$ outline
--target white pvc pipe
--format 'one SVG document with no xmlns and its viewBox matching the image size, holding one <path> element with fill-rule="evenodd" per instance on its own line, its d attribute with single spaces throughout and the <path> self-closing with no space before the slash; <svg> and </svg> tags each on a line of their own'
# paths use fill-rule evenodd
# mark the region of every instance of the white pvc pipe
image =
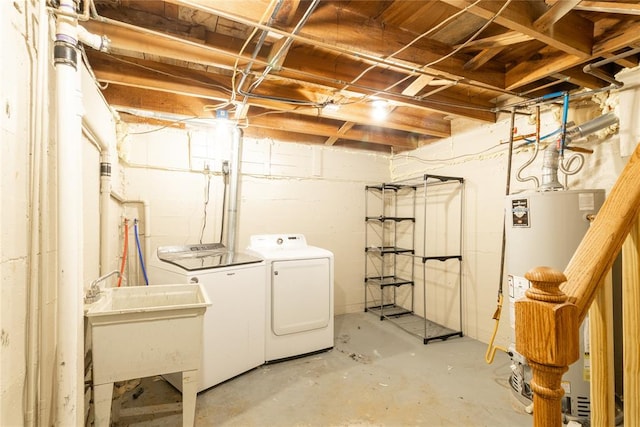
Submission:
<svg viewBox="0 0 640 427">
<path fill-rule="evenodd" d="M 81 260 L 83 250 L 82 217 L 81 110 L 79 84 L 80 74 L 77 69 L 77 50 L 70 48 L 77 44 L 77 21 L 72 17 L 58 16 L 56 30 L 56 48 L 64 53 L 57 52 L 55 56 L 57 130 L 56 139 L 57 148 L 58 206 L 57 222 L 58 226 L 57 321 L 56 372 L 56 413 L 55 424 L 59 426 L 79 426 L 84 424 L 84 403 L 83 382 L 84 378 L 83 347 L 83 266 Z M 66 12 L 74 11 L 74 0 L 61 0 L 59 8 Z M 62 40 L 66 45 L 58 44 Z"/>
<path fill-rule="evenodd" d="M 100 225 L 100 277 L 112 270 L 109 261 L 109 257 L 111 253 L 111 246 L 109 236 L 109 219 L 110 215 L 109 212 L 111 185 L 111 166 L 109 153 L 106 150 L 101 152 L 100 159 L 100 200 L 99 205 L 100 213 L 99 217 Z"/>
<path fill-rule="evenodd" d="M 30 174 L 30 238 L 27 325 L 26 371 L 25 394 L 24 425 L 28 427 L 36 425 L 37 419 L 38 378 L 40 366 L 40 337 L 39 326 L 41 322 L 40 309 L 40 262 L 39 253 L 41 249 L 40 231 L 41 185 L 43 171 L 42 164 L 42 152 L 47 143 L 47 110 L 45 106 L 45 92 L 48 80 L 49 22 L 45 2 L 39 2 L 38 7 L 38 34 L 37 45 L 35 91 L 32 101 L 32 113 L 33 132 L 32 136 L 33 156 Z"/>
</svg>

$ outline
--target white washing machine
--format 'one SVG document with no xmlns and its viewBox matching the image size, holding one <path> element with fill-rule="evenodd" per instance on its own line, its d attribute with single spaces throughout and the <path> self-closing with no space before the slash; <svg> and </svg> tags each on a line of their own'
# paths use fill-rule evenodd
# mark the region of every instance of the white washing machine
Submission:
<svg viewBox="0 0 640 427">
<path fill-rule="evenodd" d="M 203 321 L 203 353 L 198 392 L 204 390 L 263 364 L 265 360 L 265 342 L 264 338 L 265 322 L 265 294 L 266 264 L 262 259 L 248 254 L 228 252 L 221 243 L 180 246 L 167 246 L 158 248 L 157 257 L 149 266 L 150 284 L 201 283 L 207 293 L 212 304 L 205 313 Z M 177 373 L 164 376 L 175 387 L 181 390 L 181 374 Z"/>
<path fill-rule="evenodd" d="M 325 249 L 307 245 L 305 237 L 299 234 L 252 235 L 247 252 L 264 258 L 266 262 L 266 316 L 265 361 L 269 362 L 298 356 L 332 348 L 334 344 L 334 255 Z"/>
</svg>

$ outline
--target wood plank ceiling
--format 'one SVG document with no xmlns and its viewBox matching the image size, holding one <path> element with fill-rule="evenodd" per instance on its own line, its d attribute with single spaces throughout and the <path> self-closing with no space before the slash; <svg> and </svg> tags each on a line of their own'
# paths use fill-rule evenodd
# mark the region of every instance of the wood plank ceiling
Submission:
<svg viewBox="0 0 640 427">
<path fill-rule="evenodd" d="M 525 0 L 334 1 L 276 0 L 92 0 L 90 21 L 82 23 L 90 32 L 109 37 L 112 46 L 108 54 L 86 48 L 86 55 L 107 100 L 127 121 L 164 122 L 180 126 L 196 117 L 211 118 L 223 109 L 244 128 L 245 136 L 396 152 L 415 148 L 450 135 L 452 117 L 464 117 L 487 123 L 494 122 L 505 94 L 531 99 L 551 92 L 607 88 L 618 70 L 638 65 L 640 38 L 640 6 L 637 1 Z M 584 72 L 585 65 L 606 61 L 589 73 Z M 387 114 L 381 120 L 375 112 Z"/>
</svg>

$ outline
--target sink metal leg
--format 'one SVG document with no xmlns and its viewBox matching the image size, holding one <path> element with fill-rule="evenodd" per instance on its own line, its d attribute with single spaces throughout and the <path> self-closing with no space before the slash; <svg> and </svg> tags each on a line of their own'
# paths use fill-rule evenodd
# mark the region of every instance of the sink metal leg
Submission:
<svg viewBox="0 0 640 427">
<path fill-rule="evenodd" d="M 95 417 L 95 427 L 109 427 L 110 423 L 111 408 L 112 404 L 113 383 L 104 383 L 106 384 L 94 385 L 93 390 Z"/>
<path fill-rule="evenodd" d="M 193 427 L 195 422 L 195 416 L 198 380 L 198 370 L 182 371 L 182 387 L 183 409 L 183 427 Z"/>
</svg>

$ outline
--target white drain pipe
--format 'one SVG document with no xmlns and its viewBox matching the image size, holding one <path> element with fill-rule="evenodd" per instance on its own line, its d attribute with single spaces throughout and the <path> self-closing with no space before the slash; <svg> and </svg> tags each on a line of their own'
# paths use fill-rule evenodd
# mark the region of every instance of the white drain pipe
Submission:
<svg viewBox="0 0 640 427">
<path fill-rule="evenodd" d="M 110 271 L 109 258 L 111 254 L 111 248 L 109 236 L 110 229 L 109 216 L 109 207 L 111 196 L 111 165 L 108 147 L 105 150 L 101 151 L 100 156 L 100 233 L 100 276 L 106 274 Z"/>
<path fill-rule="evenodd" d="M 54 56 L 56 83 L 57 132 L 56 136 L 57 152 L 58 203 L 57 224 L 58 228 L 57 241 L 58 260 L 57 291 L 56 399 L 55 425 L 60 426 L 79 426 L 84 424 L 83 361 L 83 284 L 83 269 L 81 259 L 83 239 L 82 230 L 82 214 L 81 109 L 79 83 L 77 40 L 77 19 L 73 17 L 76 3 L 72 0 L 60 0 L 59 10 L 65 15 L 57 15 L 56 38 L 54 45 Z"/>
</svg>

